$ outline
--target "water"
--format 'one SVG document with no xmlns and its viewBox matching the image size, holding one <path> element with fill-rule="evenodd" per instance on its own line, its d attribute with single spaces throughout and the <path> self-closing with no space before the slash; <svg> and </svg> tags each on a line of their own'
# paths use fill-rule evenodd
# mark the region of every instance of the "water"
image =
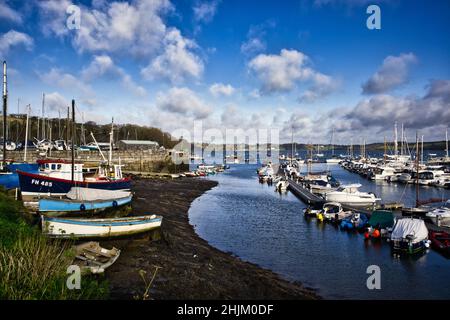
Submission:
<svg viewBox="0 0 450 320">
<path fill-rule="evenodd" d="M 314 219 L 308 220 L 303 217 L 302 209 L 306 206 L 291 193 L 283 195 L 274 192 L 274 188 L 258 182 L 256 171 L 258 165 L 234 165 L 226 172 L 210 177 L 220 184 L 194 201 L 189 212 L 190 222 L 200 236 L 222 251 L 231 252 L 242 259 L 272 270 L 287 279 L 300 281 L 305 285 L 316 289 L 320 295 L 326 298 L 343 299 L 450 299 L 450 261 L 431 249 L 427 254 L 414 258 L 394 258 L 387 242 L 377 243 L 365 242 L 362 235 L 340 231 L 330 224 L 318 224 Z M 373 191 L 385 201 L 400 201 L 411 206 L 415 199 L 415 188 L 398 184 L 374 183 L 346 171 L 337 165 L 329 166 L 334 176 L 343 183 L 362 183 L 361 191 Z M 367 277 L 366 268 L 374 264 L 381 268 L 381 290 L 368 290 L 366 286 Z M 431 188 L 421 188 L 421 199 L 440 197 L 450 198 L 450 190 Z M 326 165 L 313 165 L 313 171 L 324 170 Z"/>
</svg>

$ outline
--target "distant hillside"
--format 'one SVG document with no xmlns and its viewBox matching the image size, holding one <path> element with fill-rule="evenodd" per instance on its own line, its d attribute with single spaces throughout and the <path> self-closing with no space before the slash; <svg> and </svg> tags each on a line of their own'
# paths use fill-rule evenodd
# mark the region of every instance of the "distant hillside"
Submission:
<svg viewBox="0 0 450 320">
<path fill-rule="evenodd" d="M 176 145 L 179 141 L 172 141 L 170 133 L 164 132 L 158 128 L 128 124 L 114 124 L 114 142 L 125 139 L 134 140 L 150 140 L 158 142 L 159 145 L 167 148 L 171 148 Z M 92 121 L 88 121 L 82 125 L 81 123 L 76 123 L 76 131 L 74 140 L 75 144 L 80 144 L 92 142 L 93 140 L 90 135 L 91 131 L 93 133 L 97 142 L 109 142 L 109 134 L 111 130 L 111 124 L 103 125 L 99 125 Z M 72 125 L 67 126 L 67 119 L 60 119 L 54 118 L 52 119 L 47 119 L 45 125 L 45 137 L 54 140 L 61 139 L 66 140 L 67 133 L 70 141 Z M 8 117 L 8 123 L 7 138 L 13 141 L 25 141 L 26 115 L 15 115 L 13 114 Z M 38 137 L 38 117 L 30 117 L 29 122 L 29 140 Z M 43 139 L 42 128 L 42 118 L 39 123 L 39 138 Z M 85 141 L 83 141 L 83 130 L 84 132 Z M 67 131 L 67 127 L 70 129 Z"/>
<path fill-rule="evenodd" d="M 432 142 L 424 142 L 424 150 L 444 150 L 446 146 L 446 141 L 434 141 Z M 366 144 L 366 152 L 373 151 L 384 151 L 384 143 L 373 143 L 371 144 Z M 309 145 L 304 144 L 294 143 L 295 150 L 307 150 Z M 280 151 L 291 151 L 291 143 L 280 144 Z M 323 151 L 331 150 L 332 146 L 329 144 L 324 144 L 326 145 L 320 144 L 320 150 Z M 347 150 L 349 147 L 349 145 L 335 145 L 334 148 L 336 150 Z M 394 146 L 393 142 L 387 142 L 387 150 L 393 150 Z M 415 143 L 409 143 L 409 149 L 412 150 L 416 147 Z M 353 145 L 353 150 L 360 150 L 360 145 Z M 313 150 L 317 150 L 317 145 L 312 146 Z M 400 148 L 400 142 L 397 147 Z"/>
</svg>

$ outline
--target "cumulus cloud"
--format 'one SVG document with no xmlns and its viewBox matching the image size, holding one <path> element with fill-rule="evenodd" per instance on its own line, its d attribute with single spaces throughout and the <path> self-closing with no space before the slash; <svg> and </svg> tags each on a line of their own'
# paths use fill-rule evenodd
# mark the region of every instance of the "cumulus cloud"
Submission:
<svg viewBox="0 0 450 320">
<path fill-rule="evenodd" d="M 141 72 L 144 77 L 148 79 L 153 79 L 156 77 L 161 77 L 169 80 L 173 83 L 178 83 L 183 82 L 185 78 L 189 77 L 196 78 L 200 77 L 203 72 L 204 66 L 202 60 L 189 50 L 197 47 L 195 42 L 181 36 L 180 31 L 176 29 L 171 29 L 166 35 L 163 42 L 164 52 L 158 56 L 145 68 Z"/>
<path fill-rule="evenodd" d="M 193 9 L 194 13 L 194 19 L 198 22 L 208 23 L 208 22 L 212 21 L 213 18 L 217 12 L 217 9 L 220 2 L 219 0 L 214 0 L 210 1 L 206 1 L 198 2 L 194 5 Z"/>
<path fill-rule="evenodd" d="M 173 87 L 166 94 L 159 93 L 156 100 L 156 104 L 159 109 L 164 111 L 168 111 L 177 114 L 188 116 L 192 116 L 196 119 L 203 119 L 210 115 L 213 109 L 203 101 L 191 90 L 187 88 L 183 87 Z"/>
<path fill-rule="evenodd" d="M 412 53 L 408 53 L 406 54 L 401 54 L 398 56 L 389 56 L 385 58 L 381 66 L 375 74 L 366 82 L 362 85 L 363 93 L 366 94 L 375 94 L 384 93 L 397 87 L 405 83 L 408 79 L 409 69 L 412 64 L 417 62 L 416 56 Z"/>
<path fill-rule="evenodd" d="M 9 52 L 11 48 L 20 45 L 24 46 L 26 50 L 32 50 L 34 43 L 33 39 L 29 35 L 13 30 L 11 30 L 6 33 L 0 35 L 0 57 L 5 57 Z"/>
<path fill-rule="evenodd" d="M 88 81 L 92 81 L 92 80 L 100 77 L 107 76 L 115 79 L 116 78 L 120 79 L 123 86 L 135 94 L 139 96 L 146 96 L 146 91 L 143 87 L 136 84 L 130 75 L 125 72 L 125 70 L 115 65 L 111 57 L 107 55 L 95 55 L 91 63 L 81 71 L 82 78 Z"/>
<path fill-rule="evenodd" d="M 65 110 L 70 104 L 70 102 L 58 92 L 53 92 L 45 95 L 45 102 L 46 110 L 49 111 L 58 111 L 63 109 Z"/>
<path fill-rule="evenodd" d="M 249 29 L 246 41 L 243 42 L 240 48 L 242 53 L 249 56 L 265 51 L 267 46 L 266 42 L 264 39 L 267 29 L 275 27 L 275 22 L 270 20 L 258 25 L 252 25 Z"/>
<path fill-rule="evenodd" d="M 259 79 L 262 85 L 260 91 L 264 94 L 268 94 L 276 92 L 285 92 L 293 90 L 297 84 L 306 82 L 312 84 L 309 88 L 299 99 L 304 100 L 311 101 L 324 96 L 330 93 L 336 88 L 337 84 L 332 78 L 317 71 L 308 66 L 309 58 L 301 52 L 296 50 L 292 50 L 282 49 L 279 55 L 268 54 L 260 54 L 251 60 L 248 65 L 250 69 Z"/>
<path fill-rule="evenodd" d="M 221 96 L 230 96 L 234 94 L 235 90 L 235 89 L 232 85 L 228 84 L 226 85 L 222 83 L 215 83 L 209 87 L 209 90 L 212 95 L 216 97 Z"/>
<path fill-rule="evenodd" d="M 6 1 L 2 0 L 0 0 L 0 19 L 5 20 L 7 20 L 16 23 L 22 23 L 22 17 L 20 13 L 16 10 L 10 7 Z"/>
<path fill-rule="evenodd" d="M 377 95 L 368 99 L 364 99 L 345 115 L 345 120 L 349 121 L 352 129 L 358 129 L 366 127 L 375 127 L 386 128 L 386 126 L 391 126 L 393 121 L 398 121 L 403 123 L 408 127 L 416 129 L 421 129 L 450 123 L 450 80 L 433 80 L 427 87 L 427 91 L 425 95 L 421 97 L 412 96 L 402 97 L 396 97 L 389 95 Z"/>
</svg>

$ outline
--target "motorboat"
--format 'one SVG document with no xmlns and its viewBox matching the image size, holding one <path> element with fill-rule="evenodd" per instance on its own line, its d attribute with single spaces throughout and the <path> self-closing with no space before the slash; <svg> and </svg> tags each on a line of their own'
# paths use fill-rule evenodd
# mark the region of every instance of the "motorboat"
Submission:
<svg viewBox="0 0 450 320">
<path fill-rule="evenodd" d="M 362 192 L 357 189 L 362 186 L 359 184 L 351 184 L 349 185 L 345 185 L 338 187 L 335 191 L 327 192 L 325 195 L 325 200 L 331 202 L 337 202 L 345 205 L 361 207 L 371 206 L 381 199 L 376 197 L 374 193 L 368 192 Z"/>
<path fill-rule="evenodd" d="M 423 220 L 415 218 L 404 218 L 402 219 L 398 219 L 395 224 L 393 230 L 391 234 L 390 241 L 394 252 L 412 254 L 419 253 L 425 251 L 430 245 L 428 238 L 428 230 Z"/>
<path fill-rule="evenodd" d="M 447 232 L 443 231 L 441 232 L 431 231 L 429 237 L 430 237 L 431 245 L 434 249 L 440 252 L 445 256 L 448 258 L 450 257 L 450 234 Z"/>
<path fill-rule="evenodd" d="M 323 208 L 321 212 L 320 212 L 325 220 L 329 221 L 338 222 L 352 215 L 352 211 L 344 211 L 341 204 L 336 202 L 328 202 L 323 205 Z"/>
<path fill-rule="evenodd" d="M 356 212 L 351 215 L 351 216 L 346 218 L 341 221 L 340 226 L 341 230 L 349 230 L 347 231 L 354 230 L 362 230 L 366 225 L 368 221 L 368 220 L 367 216 L 363 213 Z"/>
<path fill-rule="evenodd" d="M 387 180 L 390 178 L 388 177 L 394 176 L 396 175 L 396 171 L 395 168 L 387 166 L 382 166 L 384 167 L 375 167 L 372 172 L 372 173 L 369 177 L 369 179 L 374 180 Z"/>
<path fill-rule="evenodd" d="M 426 217 L 429 218 L 432 222 L 438 226 L 441 226 L 450 227 L 450 200 L 447 200 L 445 204 L 441 207 L 433 210 L 427 213 L 426 212 Z"/>
</svg>

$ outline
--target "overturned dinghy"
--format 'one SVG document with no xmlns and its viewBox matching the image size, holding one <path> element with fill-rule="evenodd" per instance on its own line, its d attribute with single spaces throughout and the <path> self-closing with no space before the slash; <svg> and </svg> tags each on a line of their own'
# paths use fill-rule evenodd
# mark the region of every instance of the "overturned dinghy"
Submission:
<svg viewBox="0 0 450 320">
<path fill-rule="evenodd" d="M 78 265 L 81 269 L 82 272 L 97 274 L 102 273 L 117 260 L 119 256 L 121 251 L 114 247 L 111 249 L 106 249 L 100 246 L 99 242 L 95 242 L 91 241 L 74 246 L 75 254 L 76 255 L 73 264 Z"/>
<path fill-rule="evenodd" d="M 114 190 L 94 190 L 85 188 L 73 187 L 65 198 L 47 198 L 39 199 L 39 212 L 45 213 L 49 216 L 56 216 L 71 212 L 96 212 L 105 210 L 109 208 L 116 208 L 130 203 L 132 199 L 132 193 L 128 191 Z"/>
<path fill-rule="evenodd" d="M 162 216 L 152 215 L 148 215 L 144 216 L 117 218 L 93 219 L 63 218 L 41 216 L 42 232 L 49 237 L 58 238 L 103 238 L 116 237 L 146 232 L 161 226 Z"/>
<path fill-rule="evenodd" d="M 413 254 L 421 252 L 428 248 L 430 244 L 428 240 L 428 230 L 423 220 L 414 218 L 403 218 L 405 219 L 400 219 L 396 222 L 390 238 L 391 240 L 392 247 L 395 252 L 401 252 L 409 254 Z"/>
</svg>

